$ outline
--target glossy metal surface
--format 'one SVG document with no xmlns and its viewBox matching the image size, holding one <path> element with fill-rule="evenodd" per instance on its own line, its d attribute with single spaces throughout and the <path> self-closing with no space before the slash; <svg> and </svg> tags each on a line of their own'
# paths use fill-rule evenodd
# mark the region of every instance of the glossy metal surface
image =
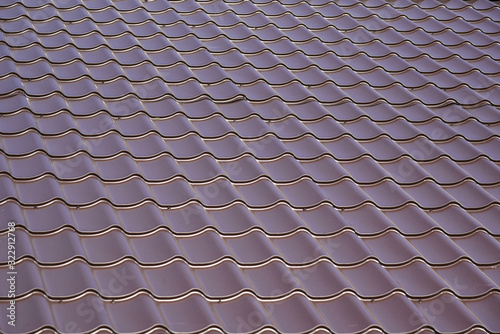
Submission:
<svg viewBox="0 0 500 334">
<path fill-rule="evenodd" d="M 484 0 L 411 1 L 297 0 L 213 1 L 7 0 L 0 5 L 0 222 L 0 245 L 6 245 L 8 220 L 16 223 L 17 323 L 15 329 L 0 315 L 1 333 L 107 332 L 130 333 L 315 333 L 500 332 L 500 9 L 496 3 Z M 0 279 L 0 305 L 7 306 L 8 281 Z M 0 251 L 0 272 L 7 276 L 7 253 Z"/>
</svg>

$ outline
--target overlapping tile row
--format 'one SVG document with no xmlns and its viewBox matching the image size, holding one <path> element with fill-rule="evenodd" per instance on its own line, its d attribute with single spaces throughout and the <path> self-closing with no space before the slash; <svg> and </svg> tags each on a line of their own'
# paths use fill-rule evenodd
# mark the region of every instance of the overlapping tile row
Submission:
<svg viewBox="0 0 500 334">
<path fill-rule="evenodd" d="M 361 332 L 500 332 L 500 101 L 500 8 L 490 1 L 302 1 L 136 1 L 9 0 L 0 5 L 0 211 L 3 222 L 16 222 L 18 323 L 14 331 L 1 316 L 0 331 L 9 333 L 104 332 L 356 333 Z M 7 305 L 7 282 L 0 279 L 0 304 Z M 0 253 L 0 273 L 8 275 L 7 254 Z M 0 246 L 7 243 L 7 227 L 1 227 Z"/>
</svg>

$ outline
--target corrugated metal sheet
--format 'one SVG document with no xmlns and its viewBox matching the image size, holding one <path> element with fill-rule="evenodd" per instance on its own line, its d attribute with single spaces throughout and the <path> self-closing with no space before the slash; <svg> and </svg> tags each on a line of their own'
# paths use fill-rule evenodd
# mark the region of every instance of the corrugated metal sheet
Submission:
<svg viewBox="0 0 500 334">
<path fill-rule="evenodd" d="M 0 331 L 9 333 L 140 332 L 320 333 L 331 332 L 500 332 L 500 7 L 489 1 L 280 0 L 230 1 L 136 1 L 9 0 L 0 6 L 0 197 L 1 226 L 0 277 L 8 277 L 7 222 L 16 222 L 16 327 L 8 325 L 9 281 L 0 278 Z"/>
</svg>

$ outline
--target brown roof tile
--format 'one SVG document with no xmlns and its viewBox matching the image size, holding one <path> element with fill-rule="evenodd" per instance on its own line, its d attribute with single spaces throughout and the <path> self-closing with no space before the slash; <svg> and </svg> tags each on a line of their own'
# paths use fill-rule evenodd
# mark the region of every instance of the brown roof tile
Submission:
<svg viewBox="0 0 500 334">
<path fill-rule="evenodd" d="M 500 7 L 488 0 L 358 1 L 299 0 L 211 1 L 185 0 L 124 1 L 10 0 L 0 4 L 0 201 L 2 244 L 7 244 L 7 221 L 16 223 L 16 327 L 10 326 L 6 315 L 0 317 L 1 333 L 104 332 L 358 333 L 363 332 L 500 332 L 500 242 L 499 59 Z M 0 280 L 0 305 L 10 305 L 9 284 L 5 279 Z M 0 272 L 9 275 L 7 251 L 0 252 Z"/>
</svg>

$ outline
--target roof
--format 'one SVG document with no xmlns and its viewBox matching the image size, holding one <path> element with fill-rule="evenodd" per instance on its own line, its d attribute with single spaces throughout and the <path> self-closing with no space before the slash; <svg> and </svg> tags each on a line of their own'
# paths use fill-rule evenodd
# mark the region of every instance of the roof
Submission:
<svg viewBox="0 0 500 334">
<path fill-rule="evenodd" d="M 0 330 L 5 333 L 96 332 L 270 333 L 447 332 L 500 332 L 500 62 L 500 7 L 489 1 L 282 0 L 226 1 L 125 1 L 9 0 L 0 6 L 0 146 L 1 278 L 10 275 L 7 248 L 8 227 L 15 222 L 15 299 L 8 297 L 10 282 L 0 278 Z M 15 300 L 16 325 L 11 327 L 6 309 Z"/>
</svg>

